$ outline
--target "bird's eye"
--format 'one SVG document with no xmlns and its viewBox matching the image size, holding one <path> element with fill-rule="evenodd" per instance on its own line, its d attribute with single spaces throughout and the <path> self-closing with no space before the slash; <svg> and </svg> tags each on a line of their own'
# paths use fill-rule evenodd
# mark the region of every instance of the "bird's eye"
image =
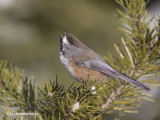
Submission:
<svg viewBox="0 0 160 120">
<path fill-rule="evenodd" d="M 72 37 L 68 37 L 67 39 L 70 44 L 73 45 L 73 41 Z"/>
</svg>

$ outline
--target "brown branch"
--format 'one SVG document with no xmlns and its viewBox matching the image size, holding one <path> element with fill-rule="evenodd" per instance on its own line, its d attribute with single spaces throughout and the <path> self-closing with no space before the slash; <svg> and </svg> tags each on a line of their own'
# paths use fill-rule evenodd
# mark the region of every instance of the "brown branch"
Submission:
<svg viewBox="0 0 160 120">
<path fill-rule="evenodd" d="M 111 103 L 115 100 L 118 95 L 120 95 L 121 91 L 124 87 L 124 85 L 121 85 L 117 90 L 112 92 L 110 96 L 107 100 L 106 103 L 105 102 L 102 106 L 102 109 L 107 108 L 110 104 Z"/>
</svg>

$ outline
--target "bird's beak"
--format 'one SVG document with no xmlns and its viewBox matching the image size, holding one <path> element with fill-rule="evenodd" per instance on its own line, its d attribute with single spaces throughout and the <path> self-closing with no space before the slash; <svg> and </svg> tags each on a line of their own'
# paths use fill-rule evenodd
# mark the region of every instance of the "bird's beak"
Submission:
<svg viewBox="0 0 160 120">
<path fill-rule="evenodd" d="M 63 40 L 63 38 L 60 34 L 59 36 L 61 41 Z"/>
</svg>

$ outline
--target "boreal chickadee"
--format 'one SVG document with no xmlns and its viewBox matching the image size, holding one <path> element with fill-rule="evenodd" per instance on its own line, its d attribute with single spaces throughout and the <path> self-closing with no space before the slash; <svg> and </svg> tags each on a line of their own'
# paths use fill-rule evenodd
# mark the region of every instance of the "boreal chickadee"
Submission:
<svg viewBox="0 0 160 120">
<path fill-rule="evenodd" d="M 111 78 L 115 78 L 124 80 L 144 90 L 148 91 L 151 89 L 142 83 L 134 79 L 119 72 L 113 68 L 101 57 L 91 49 L 84 44 L 80 41 L 74 35 L 66 32 L 63 38 L 60 34 L 60 60 L 71 76 L 74 79 L 79 81 L 88 79 L 88 75 L 90 80 L 106 80 L 111 77 Z"/>
</svg>

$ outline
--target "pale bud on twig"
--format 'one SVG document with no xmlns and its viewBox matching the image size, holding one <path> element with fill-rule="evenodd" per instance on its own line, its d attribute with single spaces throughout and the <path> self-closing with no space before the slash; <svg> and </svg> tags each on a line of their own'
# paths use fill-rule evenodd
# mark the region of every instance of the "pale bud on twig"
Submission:
<svg viewBox="0 0 160 120">
<path fill-rule="evenodd" d="M 77 102 L 73 105 L 72 112 L 75 112 L 79 107 L 79 102 Z"/>
<path fill-rule="evenodd" d="M 50 91 L 48 94 L 49 97 L 52 97 L 53 95 Z"/>
<path fill-rule="evenodd" d="M 96 94 L 95 88 L 94 84 L 92 87 L 91 85 L 91 90 L 94 91 L 90 93 L 92 94 Z"/>
</svg>

